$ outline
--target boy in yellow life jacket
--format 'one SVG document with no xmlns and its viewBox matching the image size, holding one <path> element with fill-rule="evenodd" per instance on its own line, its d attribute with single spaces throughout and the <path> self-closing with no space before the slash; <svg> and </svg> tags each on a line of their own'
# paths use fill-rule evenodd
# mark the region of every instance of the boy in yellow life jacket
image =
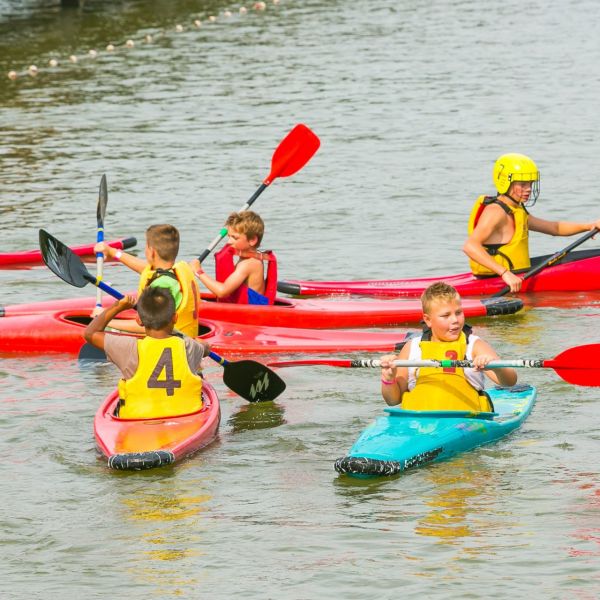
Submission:
<svg viewBox="0 0 600 600">
<path fill-rule="evenodd" d="M 117 314 L 135 306 L 135 297 L 126 296 L 106 309 L 89 324 L 84 333 L 86 341 L 105 352 L 108 359 L 120 369 L 122 377 L 119 383 L 119 417 L 126 419 L 143 419 L 188 414 L 200 410 L 202 406 L 202 379 L 199 373 L 202 359 L 210 350 L 209 345 L 186 336 L 173 335 L 173 329 L 178 319 L 172 294 L 169 290 L 161 287 L 147 287 L 137 300 L 138 322 L 147 334 L 143 338 L 103 332 L 107 325 Z"/>
<path fill-rule="evenodd" d="M 540 186 L 540 173 L 535 163 L 527 156 L 515 153 L 509 153 L 498 158 L 493 169 L 493 181 L 497 191 L 497 196 L 480 196 L 475 203 L 471 212 L 468 229 L 469 236 L 463 246 L 463 251 L 469 256 L 472 273 L 478 276 L 500 276 L 513 293 L 521 289 L 522 279 L 512 272 L 525 271 L 531 267 L 528 237 L 529 230 L 555 236 L 569 236 L 600 227 L 600 221 L 584 223 L 580 222 L 550 221 L 535 217 L 527 212 L 527 207 L 533 206 L 538 198 Z"/>
<path fill-rule="evenodd" d="M 216 297 L 218 301 L 243 304 L 265 305 L 274 303 L 277 284 L 277 265 L 275 255 L 270 251 L 259 252 L 258 248 L 264 235 L 264 222 L 257 213 L 249 210 L 230 214 L 225 224 L 228 232 L 228 243 L 215 256 L 215 278 L 210 277 L 204 270 L 197 258 L 189 263 L 198 278 Z M 234 265 L 234 256 L 240 257 Z M 267 274 L 265 279 L 265 261 L 267 265 Z"/>
<path fill-rule="evenodd" d="M 177 329 L 190 337 L 196 337 L 198 333 L 198 315 L 200 299 L 198 286 L 189 264 L 184 261 L 177 261 L 180 238 L 177 228 L 168 224 L 157 224 L 149 227 L 146 231 L 145 260 L 109 246 L 103 242 L 96 244 L 93 252 L 102 252 L 107 256 L 117 259 L 126 266 L 140 274 L 138 297 L 147 286 L 168 288 L 174 297 L 178 317 Z M 114 326 L 120 330 L 136 333 L 143 333 L 143 329 L 132 320 L 119 320 Z"/>
<path fill-rule="evenodd" d="M 483 412 L 493 411 L 493 407 L 484 389 L 485 380 L 484 373 L 495 383 L 506 387 L 514 385 L 518 378 L 513 368 L 501 368 L 482 371 L 491 360 L 497 360 L 498 356 L 491 346 L 482 339 L 470 333 L 470 328 L 466 327 L 460 297 L 455 288 L 444 282 L 436 282 L 427 288 L 421 297 L 425 327 L 422 335 L 411 339 L 406 343 L 398 355 L 387 355 L 381 358 L 381 386 L 382 396 L 388 405 L 398 405 L 407 410 L 453 410 Z M 474 367 L 469 369 L 453 368 L 419 368 L 393 367 L 392 360 L 426 360 L 430 359 L 472 360 Z"/>
</svg>

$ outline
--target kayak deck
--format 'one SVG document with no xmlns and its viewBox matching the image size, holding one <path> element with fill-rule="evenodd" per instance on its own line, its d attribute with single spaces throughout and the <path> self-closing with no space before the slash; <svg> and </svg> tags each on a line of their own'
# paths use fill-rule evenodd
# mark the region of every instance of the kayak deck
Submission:
<svg viewBox="0 0 600 600">
<path fill-rule="evenodd" d="M 101 405 L 94 418 L 94 432 L 97 448 L 108 460 L 109 468 L 121 470 L 142 470 L 164 466 L 171 464 L 193 454 L 213 441 L 217 435 L 220 419 L 220 405 L 215 389 L 205 382 L 203 386 L 203 405 L 201 410 L 187 415 L 149 419 L 121 419 L 115 416 L 115 409 L 119 400 L 117 391 L 112 392 Z"/>
<path fill-rule="evenodd" d="M 213 350 L 228 357 L 235 355 L 260 354 L 265 355 L 297 353 L 316 353 L 349 352 L 353 351 L 387 353 L 397 351 L 398 344 L 402 343 L 406 330 L 373 331 L 365 330 L 352 330 L 302 329 L 248 325 L 214 320 L 200 319 L 200 339 L 210 343 Z M 84 341 L 83 331 L 91 319 L 90 309 L 50 313 L 29 314 L 0 318 L 0 355 L 47 353 L 73 354 L 85 358 L 96 358 L 97 352 Z"/>
<path fill-rule="evenodd" d="M 517 385 L 510 388 L 497 387 L 487 390 L 494 405 L 495 413 L 472 413 L 457 411 L 410 411 L 394 407 L 385 408 L 386 415 L 378 417 L 360 436 L 347 455 L 337 460 L 334 466 L 338 473 L 359 477 L 389 476 L 432 462 L 447 459 L 454 455 L 498 440 L 520 426 L 531 412 L 536 398 L 536 389 L 528 385 Z"/>
<path fill-rule="evenodd" d="M 287 280 L 278 282 L 278 292 L 298 296 L 333 295 L 353 295 L 403 297 L 419 297 L 428 286 L 438 281 L 443 281 L 454 286 L 462 296 L 492 295 L 500 291 L 505 285 L 501 277 L 476 277 L 470 272 L 441 276 L 383 280 L 320 281 Z M 548 267 L 524 282 L 520 292 L 578 291 L 600 290 L 600 248 L 571 252 L 555 264 Z M 548 260 L 552 255 L 546 255 L 531 258 L 531 268 Z"/>
<path fill-rule="evenodd" d="M 217 320 L 245 325 L 302 329 L 339 329 L 369 327 L 386 327 L 420 322 L 422 318 L 422 309 L 420 300 L 365 299 L 348 301 L 303 299 L 295 300 L 278 299 L 274 305 L 249 305 L 219 302 L 214 302 L 214 296 L 204 295 L 199 311 L 201 319 Z M 12 317 L 61 311 L 92 310 L 95 306 L 95 297 L 87 297 L 29 303 L 27 304 L 0 306 L 0 318 Z M 465 299 L 462 304 L 466 318 L 474 318 L 514 314 L 523 308 L 523 301 L 518 298 L 501 298 Z M 103 307 L 109 306 L 115 300 L 106 296 L 103 300 Z"/>
</svg>

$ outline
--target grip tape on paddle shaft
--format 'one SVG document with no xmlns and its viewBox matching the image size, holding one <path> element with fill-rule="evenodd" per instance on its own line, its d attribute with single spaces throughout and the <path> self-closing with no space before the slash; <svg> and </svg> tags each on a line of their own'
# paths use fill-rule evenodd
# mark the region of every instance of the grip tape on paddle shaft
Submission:
<svg viewBox="0 0 600 600">
<path fill-rule="evenodd" d="M 457 360 L 444 359 L 440 360 L 422 360 L 392 361 L 395 366 L 417 367 L 450 368 L 473 368 L 473 361 L 469 360 Z M 499 360 L 491 361 L 484 367 L 485 369 L 508 368 L 544 368 L 544 359 L 517 359 L 515 360 Z M 374 363 L 381 361 L 370 361 Z M 368 366 L 378 366 L 374 364 Z"/>
</svg>

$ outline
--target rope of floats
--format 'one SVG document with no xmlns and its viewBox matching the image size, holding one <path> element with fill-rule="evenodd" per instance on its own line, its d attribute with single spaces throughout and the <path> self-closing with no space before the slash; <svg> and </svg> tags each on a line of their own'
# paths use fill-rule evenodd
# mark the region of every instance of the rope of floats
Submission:
<svg viewBox="0 0 600 600">
<path fill-rule="evenodd" d="M 137 39 L 133 38 L 127 39 L 123 44 L 118 44 L 108 43 L 105 49 L 105 53 L 110 53 L 120 50 L 133 48 L 139 43 L 151 44 L 157 39 L 173 32 L 178 33 L 183 33 L 187 28 L 181 24 L 176 24 L 173 29 L 159 31 L 153 35 L 149 34 Z M 43 71 L 55 69 L 62 63 L 58 59 L 53 57 L 48 60 L 47 67 L 43 68 L 39 68 L 34 64 L 20 71 L 14 70 L 9 70 L 7 74 L 8 79 L 14 81 L 24 76 L 35 77 Z M 191 23 L 191 27 L 199 29 L 206 23 L 211 24 L 216 22 L 219 17 L 230 18 L 235 14 L 230 10 L 225 10 L 221 13 L 207 16 L 204 21 L 196 17 Z M 95 49 L 90 49 L 86 54 L 80 55 L 72 54 L 65 60 L 72 64 L 76 64 L 83 60 L 97 58 L 102 53 Z M 246 15 L 250 10 L 261 12 L 267 10 L 267 3 L 263 1 L 255 1 L 250 8 L 242 6 L 236 11 L 240 15 Z M 271 0 L 272 5 L 278 5 L 281 0 Z"/>
</svg>

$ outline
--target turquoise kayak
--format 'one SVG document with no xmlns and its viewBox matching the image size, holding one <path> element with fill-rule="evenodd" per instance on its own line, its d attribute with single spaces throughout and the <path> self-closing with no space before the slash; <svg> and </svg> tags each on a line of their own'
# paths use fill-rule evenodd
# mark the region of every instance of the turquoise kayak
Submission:
<svg viewBox="0 0 600 600">
<path fill-rule="evenodd" d="M 495 387 L 487 390 L 492 400 L 495 412 L 477 413 L 457 411 L 412 411 L 394 407 L 385 408 L 386 414 L 377 418 L 360 436 L 350 450 L 349 454 L 335 462 L 335 470 L 339 473 L 359 477 L 389 476 L 429 463 L 446 459 L 456 454 L 499 440 L 520 426 L 531 412 L 536 398 L 536 389 L 529 385 L 517 385 L 510 388 Z"/>
</svg>

